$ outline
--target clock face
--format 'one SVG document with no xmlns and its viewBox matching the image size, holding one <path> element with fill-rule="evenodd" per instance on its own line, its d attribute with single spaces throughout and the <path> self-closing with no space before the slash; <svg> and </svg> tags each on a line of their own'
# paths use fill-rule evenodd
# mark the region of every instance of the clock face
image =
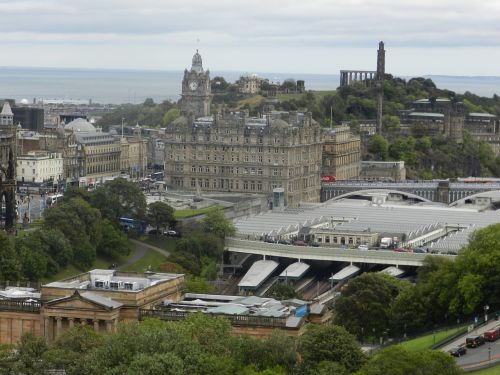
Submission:
<svg viewBox="0 0 500 375">
<path fill-rule="evenodd" d="M 190 89 L 194 91 L 195 90 L 197 89 L 198 85 L 199 84 L 195 81 L 193 81 L 189 83 L 189 85 Z"/>
</svg>

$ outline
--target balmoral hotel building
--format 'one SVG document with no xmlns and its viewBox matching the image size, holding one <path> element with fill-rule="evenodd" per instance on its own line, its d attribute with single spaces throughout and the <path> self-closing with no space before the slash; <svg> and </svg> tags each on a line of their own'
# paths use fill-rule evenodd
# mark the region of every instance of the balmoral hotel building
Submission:
<svg viewBox="0 0 500 375">
<path fill-rule="evenodd" d="M 197 52 L 193 58 L 193 64 L 190 70 L 185 70 L 181 101 L 182 115 L 165 128 L 165 172 L 167 184 L 175 188 L 191 190 L 270 194 L 277 188 L 283 188 L 285 205 L 295 206 L 302 202 L 319 202 L 320 179 L 323 143 L 321 129 L 310 113 L 284 112 L 269 112 L 260 117 L 250 117 L 244 112 L 209 115 L 211 98 L 209 79 L 209 72 L 203 70 L 201 57 Z"/>
</svg>

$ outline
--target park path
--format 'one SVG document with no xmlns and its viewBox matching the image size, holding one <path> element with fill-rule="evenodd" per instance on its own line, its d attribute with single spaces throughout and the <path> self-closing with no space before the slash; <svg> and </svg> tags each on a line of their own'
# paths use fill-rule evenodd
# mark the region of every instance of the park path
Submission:
<svg viewBox="0 0 500 375">
<path fill-rule="evenodd" d="M 118 266 L 117 269 L 123 269 L 133 264 L 145 256 L 145 255 L 148 250 L 152 250 L 157 252 L 167 257 L 171 254 L 165 250 L 152 245 L 147 244 L 143 242 L 133 239 L 128 239 L 134 246 L 132 255 L 128 258 L 126 262 Z"/>
</svg>

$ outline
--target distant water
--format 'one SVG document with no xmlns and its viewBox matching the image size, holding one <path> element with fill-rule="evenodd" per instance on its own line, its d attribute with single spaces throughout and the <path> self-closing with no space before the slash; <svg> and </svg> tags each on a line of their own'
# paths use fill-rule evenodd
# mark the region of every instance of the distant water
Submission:
<svg viewBox="0 0 500 375">
<path fill-rule="evenodd" d="M 177 100 L 180 96 L 183 71 L 146 71 L 59 69 L 0 67 L 0 98 L 12 98 L 18 100 L 25 98 L 31 102 L 34 98 L 55 99 L 72 99 L 91 100 L 98 103 L 142 103 L 146 98 L 151 97 L 158 103 L 166 99 Z M 461 93 L 470 91 L 479 95 L 492 97 L 493 93 L 500 93 L 500 77 L 474 77 L 428 76 L 434 80 L 438 87 L 445 88 Z M 306 89 L 317 90 L 333 90 L 338 86 L 339 78 L 338 74 L 327 75 L 323 74 L 299 74 L 258 73 L 260 77 L 281 82 L 288 78 L 301 79 L 305 81 Z M 243 72 L 223 72 L 211 71 L 211 77 L 220 75 L 230 82 L 235 82 Z"/>
</svg>

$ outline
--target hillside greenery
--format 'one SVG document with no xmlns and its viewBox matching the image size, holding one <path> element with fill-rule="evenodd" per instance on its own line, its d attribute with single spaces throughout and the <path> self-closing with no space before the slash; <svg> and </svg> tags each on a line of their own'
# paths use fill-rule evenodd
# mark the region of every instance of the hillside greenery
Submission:
<svg viewBox="0 0 500 375">
<path fill-rule="evenodd" d="M 23 336 L 19 344 L 12 350 L 0 348 L 0 374 L 45 374 L 49 370 L 64 370 L 66 374 L 139 375 L 173 374 L 180 375 L 216 375 L 299 375 L 396 374 L 423 375 L 448 374 L 452 375 L 462 373 L 451 357 L 445 353 L 430 351 L 415 353 L 397 347 L 385 349 L 369 359 L 361 350 L 354 337 L 341 327 L 332 325 L 308 325 L 303 335 L 297 338 L 285 336 L 282 332 L 276 331 L 263 340 L 246 336 L 232 336 L 230 322 L 222 317 L 212 317 L 202 314 L 192 314 L 185 321 L 167 322 L 151 319 L 140 322 L 120 323 L 117 333 L 101 336 L 88 327 L 79 325 L 69 329 L 52 344 L 48 346 L 44 339 L 30 334 Z"/>
</svg>

